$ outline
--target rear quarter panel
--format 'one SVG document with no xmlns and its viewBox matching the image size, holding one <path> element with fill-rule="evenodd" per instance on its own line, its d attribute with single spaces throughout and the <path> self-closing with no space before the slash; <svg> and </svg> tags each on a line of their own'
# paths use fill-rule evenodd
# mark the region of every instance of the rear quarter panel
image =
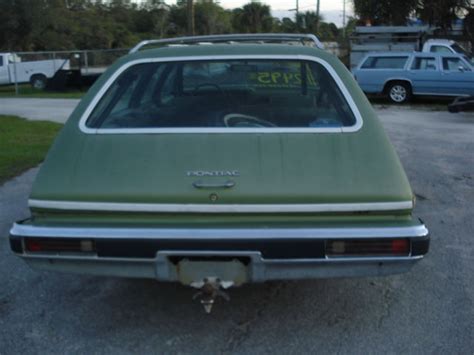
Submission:
<svg viewBox="0 0 474 355">
<path fill-rule="evenodd" d="M 367 93 L 371 93 L 375 94 L 378 93 L 382 93 L 384 85 L 391 73 L 387 73 L 385 70 L 377 69 L 357 69 L 354 73 L 358 83 L 362 90 Z"/>
</svg>

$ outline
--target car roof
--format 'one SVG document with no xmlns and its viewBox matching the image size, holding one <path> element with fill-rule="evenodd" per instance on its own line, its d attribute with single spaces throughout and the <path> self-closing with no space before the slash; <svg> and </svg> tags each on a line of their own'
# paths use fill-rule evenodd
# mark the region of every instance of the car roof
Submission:
<svg viewBox="0 0 474 355">
<path fill-rule="evenodd" d="M 447 39 L 428 39 L 425 43 L 433 43 L 450 44 L 455 43 L 455 41 Z"/>
<path fill-rule="evenodd" d="M 414 53 L 416 57 L 444 57 L 442 58 L 449 57 L 460 58 L 464 57 L 464 55 L 455 53 L 445 53 L 427 52 L 416 52 Z"/>
<path fill-rule="evenodd" d="M 131 49 L 128 53 L 133 53 L 142 50 L 148 46 L 160 47 L 163 46 L 174 46 L 211 44 L 226 43 L 224 44 L 247 43 L 256 43 L 260 44 L 267 43 L 286 43 L 290 44 L 311 45 L 320 48 L 324 48 L 322 44 L 314 34 L 304 33 L 253 33 L 249 34 L 231 34 L 209 35 L 190 36 L 143 40 Z"/>
<path fill-rule="evenodd" d="M 463 54 L 453 53 L 447 53 L 425 52 L 419 52 L 415 51 L 411 52 L 402 52 L 382 51 L 376 51 L 372 52 L 369 52 L 366 57 L 373 56 L 385 56 L 383 57 L 392 56 L 413 56 L 411 55 L 418 57 L 454 57 L 459 58 L 463 57 Z"/>
<path fill-rule="evenodd" d="M 413 54 L 417 52 L 398 51 L 400 52 L 394 51 L 374 51 L 372 52 L 367 53 L 367 56 L 408 56 Z"/>
<path fill-rule="evenodd" d="M 330 61 L 335 56 L 319 48 L 299 45 L 277 44 L 214 44 L 212 45 L 173 46 L 144 50 L 127 55 L 124 59 L 132 60 L 168 57 L 207 57 L 227 55 L 279 55 L 285 56 L 288 55 L 305 55 L 323 58 Z"/>
</svg>

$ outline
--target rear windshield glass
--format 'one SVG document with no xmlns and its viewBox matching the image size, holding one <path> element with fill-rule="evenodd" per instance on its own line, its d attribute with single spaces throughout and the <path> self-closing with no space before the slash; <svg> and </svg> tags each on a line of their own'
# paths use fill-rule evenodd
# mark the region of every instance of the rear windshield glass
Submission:
<svg viewBox="0 0 474 355">
<path fill-rule="evenodd" d="M 366 60 L 362 66 L 363 69 L 403 69 L 405 66 L 406 61 L 407 63 L 408 56 L 404 56 L 396 57 L 391 56 L 389 57 L 370 57 Z"/>
<path fill-rule="evenodd" d="M 314 127 L 339 127 L 355 125 L 355 117 L 334 79 L 321 64 L 309 61 L 285 60 L 227 60 L 219 61 L 166 62 L 137 64 L 124 71 L 107 90 L 88 118 L 86 125 L 91 128 L 226 128 L 287 127 L 291 128 Z"/>
</svg>

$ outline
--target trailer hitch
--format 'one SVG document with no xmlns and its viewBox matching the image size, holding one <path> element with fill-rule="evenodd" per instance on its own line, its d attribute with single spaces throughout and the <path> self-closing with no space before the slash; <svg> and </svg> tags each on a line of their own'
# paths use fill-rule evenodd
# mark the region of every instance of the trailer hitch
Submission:
<svg viewBox="0 0 474 355">
<path fill-rule="evenodd" d="M 193 300 L 200 299 L 200 302 L 203 306 L 206 313 L 209 314 L 211 313 L 213 306 L 217 297 L 221 297 L 227 301 L 230 301 L 230 296 L 222 290 L 228 288 L 235 284 L 233 281 L 222 281 L 216 277 L 207 277 L 200 281 L 195 281 L 190 284 L 190 286 L 201 290 L 194 294 Z"/>
</svg>

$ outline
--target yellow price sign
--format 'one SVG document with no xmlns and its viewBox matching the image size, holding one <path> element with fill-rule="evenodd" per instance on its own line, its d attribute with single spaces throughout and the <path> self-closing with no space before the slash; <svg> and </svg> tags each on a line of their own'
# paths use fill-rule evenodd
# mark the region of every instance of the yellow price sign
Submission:
<svg viewBox="0 0 474 355">
<path fill-rule="evenodd" d="M 258 86 L 279 87 L 298 87 L 302 85 L 301 73 L 297 72 L 291 72 L 269 71 L 264 71 L 260 72 L 250 74 L 250 79 L 256 81 L 258 84 Z M 310 70 L 307 70 L 307 82 L 309 86 L 316 87 L 316 82 Z"/>
</svg>

